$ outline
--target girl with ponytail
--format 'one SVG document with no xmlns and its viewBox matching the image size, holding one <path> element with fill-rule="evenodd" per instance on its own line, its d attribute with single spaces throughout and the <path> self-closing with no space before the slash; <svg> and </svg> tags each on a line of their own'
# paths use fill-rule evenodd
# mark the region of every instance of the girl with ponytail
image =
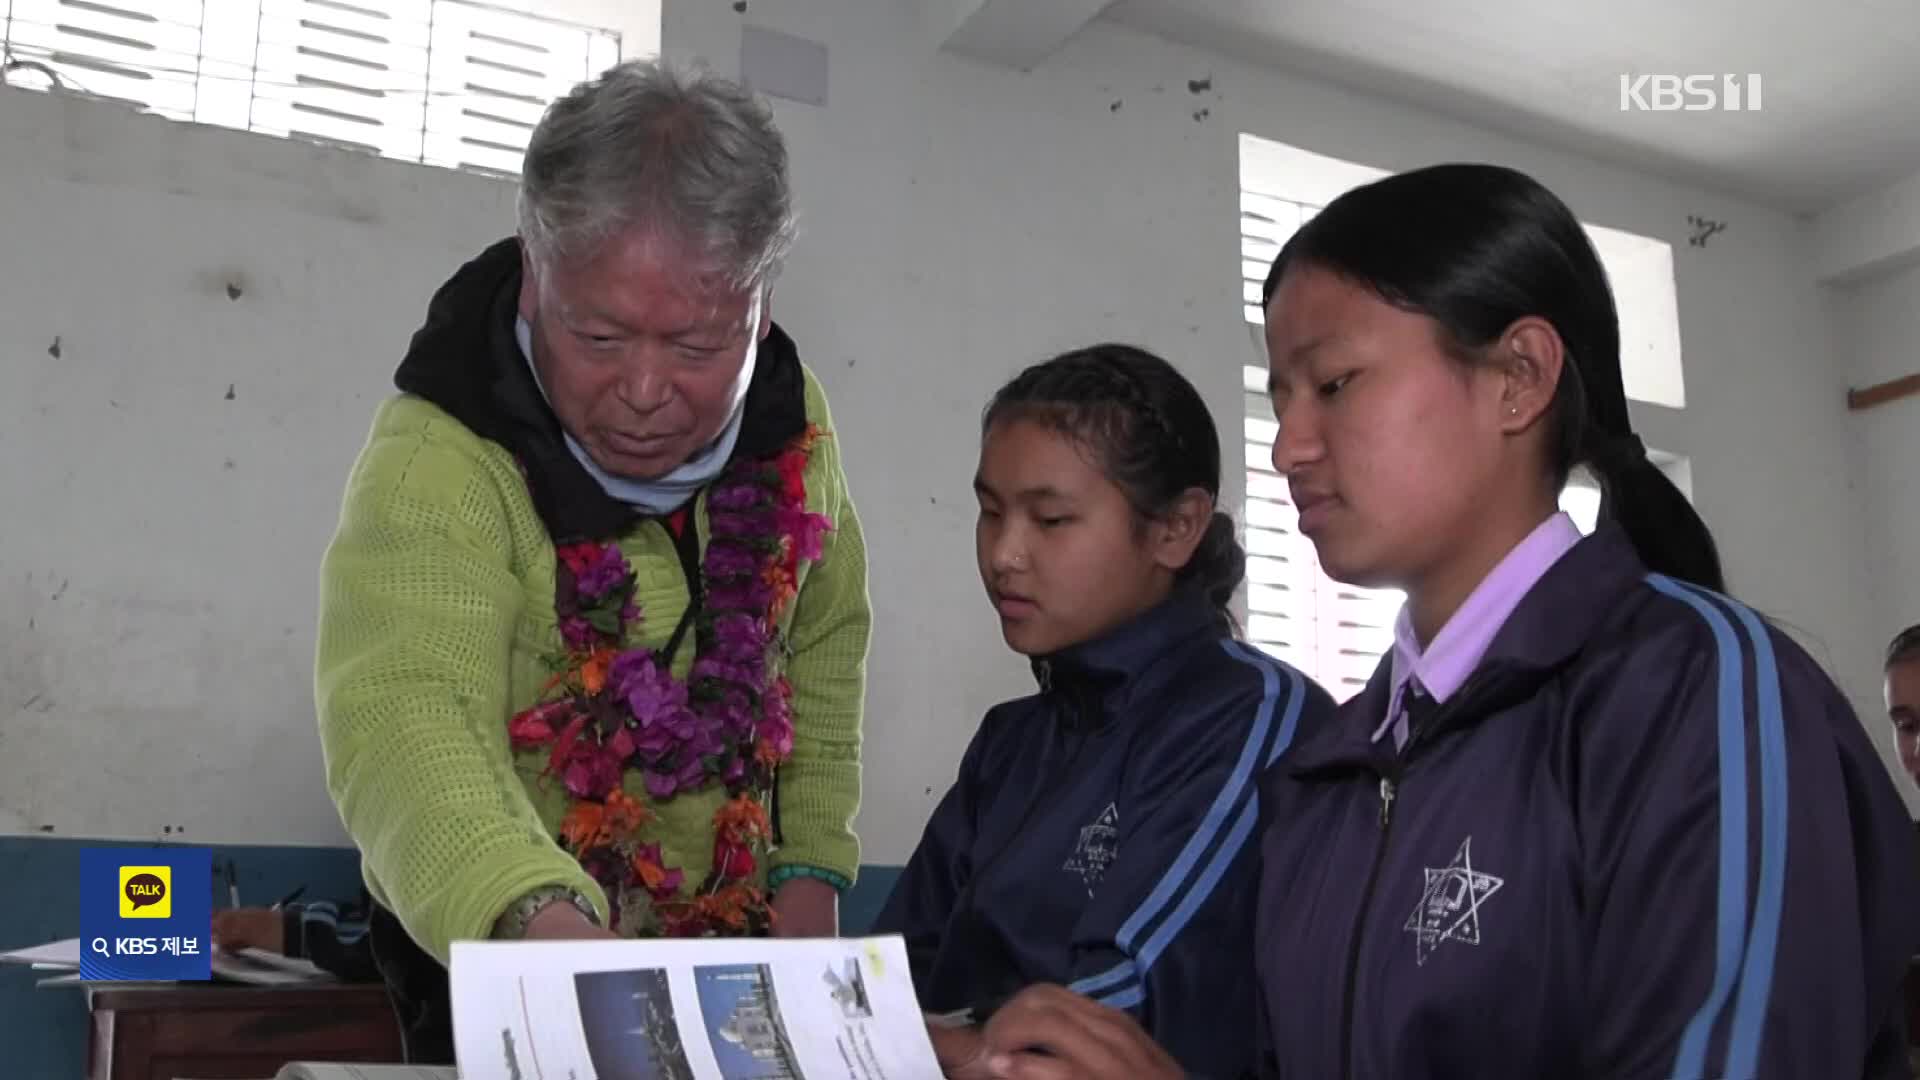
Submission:
<svg viewBox="0 0 1920 1080">
<path fill-rule="evenodd" d="M 1387 178 L 1339 197 L 1286 242 L 1264 286 L 1270 386 L 1278 430 L 1273 455 L 1326 573 L 1344 582 L 1406 591 L 1393 648 L 1323 737 L 1298 746 L 1266 792 L 1257 956 L 1262 997 L 1261 1073 L 1360 1080 L 1472 1076 L 1649 1078 L 1906 1076 L 1901 979 L 1920 939 L 1920 877 L 1904 805 L 1847 700 L 1802 649 L 1725 593 L 1719 557 L 1707 527 L 1633 434 L 1623 389 L 1616 311 L 1601 262 L 1570 209 L 1527 175 L 1490 165 L 1442 165 Z M 1061 989 L 1039 989 L 1001 1010 L 985 1039 L 996 1077 L 1179 1076 L 1130 1018 Z M 1574 467 L 1593 470 L 1604 488 L 1600 527 L 1586 538 L 1555 504 Z"/>
<path fill-rule="evenodd" d="M 1001 1003 L 1031 984 L 1062 983 L 1137 1020 L 1194 1076 L 1238 1077 L 1255 1064 L 1247 1033 L 1256 1021 L 1252 944 L 1261 775 L 1298 740 L 1332 716 L 1332 699 L 1300 673 L 1236 639 L 1228 610 L 1246 563 L 1230 517 L 1218 509 L 1222 452 L 1213 419 L 1193 386 L 1162 358 L 1125 345 L 1081 349 L 1028 369 L 1003 387 L 986 408 L 977 477 L 977 562 L 1007 645 L 1031 659 L 1039 692 L 991 709 L 963 758 L 956 783 L 939 804 L 875 929 L 904 935 L 923 1007 L 958 1020 L 931 1030 L 949 1076 L 982 1075 L 981 1027 Z"/>
</svg>

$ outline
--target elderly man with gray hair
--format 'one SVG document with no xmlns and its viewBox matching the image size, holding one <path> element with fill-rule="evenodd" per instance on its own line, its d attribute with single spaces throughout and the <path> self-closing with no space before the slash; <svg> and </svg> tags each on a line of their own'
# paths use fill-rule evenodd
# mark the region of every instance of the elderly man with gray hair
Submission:
<svg viewBox="0 0 1920 1080">
<path fill-rule="evenodd" d="M 853 883 L 860 852 L 851 825 L 860 797 L 860 734 L 870 616 L 863 541 L 823 391 L 770 314 L 771 288 L 794 234 L 785 146 L 766 108 L 735 84 L 639 61 L 620 65 L 553 104 L 532 137 L 523 168 L 518 236 L 495 244 L 456 272 L 434 295 L 348 481 L 341 518 L 323 563 L 316 694 L 329 788 L 363 859 L 376 953 L 410 1027 L 412 1060 L 451 1061 L 444 964 L 455 939 L 836 933 L 838 895 Z"/>
</svg>

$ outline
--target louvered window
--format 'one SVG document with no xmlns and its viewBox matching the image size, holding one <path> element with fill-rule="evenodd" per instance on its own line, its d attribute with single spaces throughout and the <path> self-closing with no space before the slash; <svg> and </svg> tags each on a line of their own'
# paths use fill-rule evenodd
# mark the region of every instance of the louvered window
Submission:
<svg viewBox="0 0 1920 1080">
<path fill-rule="evenodd" d="M 1331 580 L 1321 569 L 1311 542 L 1297 532 L 1297 517 L 1284 480 L 1273 468 L 1272 453 L 1277 427 L 1267 394 L 1261 292 L 1270 263 L 1295 231 L 1341 192 L 1387 174 L 1383 171 L 1332 159 L 1249 135 L 1241 135 L 1240 257 L 1244 307 L 1257 363 L 1242 367 L 1247 498 L 1243 516 L 1249 556 L 1246 633 L 1252 642 L 1319 681 L 1339 701 L 1359 691 L 1393 641 L 1393 625 L 1405 596 L 1397 591 L 1360 589 Z M 1670 248 L 1662 241 L 1589 225 L 1586 229 L 1605 265 L 1620 309 L 1623 375 L 1630 399 L 1675 409 L 1685 406 Z M 1586 533 L 1595 528 L 1600 490 L 1585 473 L 1577 473 L 1560 495 L 1560 504 Z M 1690 468 L 1685 458 L 1656 451 L 1649 455 L 1690 496 Z"/>
<path fill-rule="evenodd" d="M 516 173 L 531 131 L 548 101 L 619 61 L 619 35 L 540 16 L 459 0 L 9 0 L 4 29 L 9 82 L 46 86 L 46 77 L 78 92 L 122 101 L 163 116 L 339 145 L 412 162 Z"/>
</svg>

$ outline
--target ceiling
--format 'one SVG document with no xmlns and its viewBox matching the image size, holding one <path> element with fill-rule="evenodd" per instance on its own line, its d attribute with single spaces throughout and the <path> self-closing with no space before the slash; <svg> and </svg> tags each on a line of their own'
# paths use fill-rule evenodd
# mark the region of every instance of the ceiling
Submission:
<svg viewBox="0 0 1920 1080">
<path fill-rule="evenodd" d="M 1562 0 L 1115 0 L 1101 17 L 1252 62 L 1289 69 L 1385 98 L 1397 99 L 1534 141 L 1640 166 L 1794 212 L 1815 213 L 1920 171 L 1920 4 L 1909 0 L 1845 0 L 1828 8 L 1782 0 L 1698 0 L 1688 3 L 1618 0 L 1603 6 Z M 1621 111 L 1620 75 L 1759 73 L 1764 89 L 1761 111 Z"/>
</svg>

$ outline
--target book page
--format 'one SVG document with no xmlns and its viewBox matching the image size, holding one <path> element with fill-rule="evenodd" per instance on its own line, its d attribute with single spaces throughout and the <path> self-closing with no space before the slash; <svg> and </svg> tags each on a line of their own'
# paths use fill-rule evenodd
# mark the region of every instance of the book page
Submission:
<svg viewBox="0 0 1920 1080">
<path fill-rule="evenodd" d="M 442 1067 L 396 1064 L 376 1064 L 297 1062 L 285 1065 L 272 1080 L 460 1080 L 456 1072 L 452 1067 Z"/>
<path fill-rule="evenodd" d="M 708 939 L 693 941 L 553 942 L 458 942 L 453 947 L 451 969 L 456 1056 L 464 1076 L 552 1080 L 938 1080 L 941 1076 L 914 992 L 903 942 L 892 937 L 836 940 Z"/>
</svg>

